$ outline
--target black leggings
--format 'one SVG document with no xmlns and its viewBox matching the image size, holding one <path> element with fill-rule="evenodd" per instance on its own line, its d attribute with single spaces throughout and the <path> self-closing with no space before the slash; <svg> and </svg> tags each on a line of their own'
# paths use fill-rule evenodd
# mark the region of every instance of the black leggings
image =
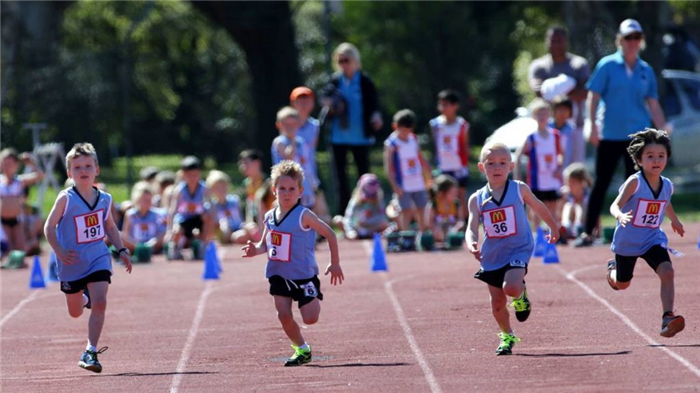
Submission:
<svg viewBox="0 0 700 393">
<path fill-rule="evenodd" d="M 629 145 L 629 141 L 608 141 L 602 140 L 598 146 L 596 158 L 595 179 L 590 197 L 586 215 L 585 232 L 590 235 L 596 226 L 601 213 L 606 193 L 611 182 L 621 156 L 625 165 L 625 180 L 635 172 L 633 161 L 626 150 Z"/>
<path fill-rule="evenodd" d="M 352 152 L 359 176 L 369 172 L 369 158 L 370 146 L 366 145 L 332 145 L 336 176 L 337 182 L 338 194 L 340 198 L 339 203 L 339 213 L 343 214 L 351 196 L 351 191 L 354 187 L 350 188 L 348 184 L 347 167 L 347 154 L 348 150 Z"/>
</svg>

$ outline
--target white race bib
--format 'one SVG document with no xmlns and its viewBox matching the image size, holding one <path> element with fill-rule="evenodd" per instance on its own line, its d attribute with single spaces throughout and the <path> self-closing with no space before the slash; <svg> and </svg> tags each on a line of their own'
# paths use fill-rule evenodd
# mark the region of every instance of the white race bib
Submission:
<svg viewBox="0 0 700 393">
<path fill-rule="evenodd" d="M 266 242 L 267 246 L 268 259 L 271 261 L 286 262 L 290 262 L 291 254 L 291 234 L 272 230 L 268 235 Z"/>
<path fill-rule="evenodd" d="M 659 227 L 661 222 L 661 216 L 665 209 L 666 201 L 650 200 L 640 199 L 634 214 L 633 225 L 637 227 L 652 228 L 654 229 Z"/>
<path fill-rule="evenodd" d="M 157 228 L 155 223 L 141 223 L 133 225 L 133 236 L 135 240 L 140 241 L 147 241 L 155 237 L 156 237 Z"/>
<path fill-rule="evenodd" d="M 457 135 L 443 135 L 438 138 L 438 151 L 440 155 L 440 167 L 445 170 L 452 170 L 463 167 L 459 153 L 459 145 L 458 147 L 459 139 Z"/>
<path fill-rule="evenodd" d="M 312 297 L 314 298 L 318 296 L 318 291 L 313 282 L 308 282 L 308 283 L 300 285 L 300 287 L 304 292 L 305 297 Z"/>
<path fill-rule="evenodd" d="M 516 221 L 514 208 L 513 205 L 482 212 L 482 221 L 487 236 L 491 238 L 502 238 L 511 236 L 517 233 Z"/>
<path fill-rule="evenodd" d="M 74 221 L 76 226 L 77 244 L 83 244 L 102 240 L 105 236 L 104 221 L 104 209 L 100 209 L 100 210 L 74 217 Z"/>
<path fill-rule="evenodd" d="M 184 201 L 179 202 L 177 212 L 181 214 L 201 214 L 204 212 L 204 208 L 201 203 L 197 203 Z"/>
</svg>

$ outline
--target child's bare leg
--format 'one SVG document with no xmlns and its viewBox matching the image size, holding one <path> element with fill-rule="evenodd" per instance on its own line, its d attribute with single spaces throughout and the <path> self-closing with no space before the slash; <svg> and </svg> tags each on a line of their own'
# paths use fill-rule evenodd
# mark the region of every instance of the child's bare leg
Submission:
<svg viewBox="0 0 700 393">
<path fill-rule="evenodd" d="M 459 198 L 460 208 L 462 211 L 462 217 L 463 215 L 465 221 L 467 221 L 469 216 L 468 204 L 467 197 L 467 189 L 463 187 L 459 187 Z"/>
<path fill-rule="evenodd" d="M 398 222 L 399 230 L 406 230 L 409 228 L 411 221 L 413 217 L 413 209 L 402 209 L 397 221 Z"/>
<path fill-rule="evenodd" d="M 9 232 L 6 231 L 6 233 L 10 242 L 10 250 L 16 250 L 25 251 L 26 246 L 25 242 L 24 223 L 20 221 L 18 224 L 10 228 Z M 5 228 L 9 228 L 6 225 Z"/>
<path fill-rule="evenodd" d="M 293 301 L 292 298 L 274 295 L 274 302 L 277 312 L 279 320 L 286 334 L 295 346 L 302 346 L 305 342 L 300 330 L 299 326 L 294 319 L 292 311 L 292 305 Z"/>
<path fill-rule="evenodd" d="M 524 286 L 523 282 L 525 274 L 525 268 L 515 268 L 507 271 L 504 278 L 503 291 L 506 295 L 515 298 L 520 297 L 523 291 Z"/>
<path fill-rule="evenodd" d="M 107 295 L 109 284 L 108 282 L 103 281 L 101 282 L 94 282 L 88 283 L 88 288 L 90 292 L 91 310 L 88 328 L 88 345 L 94 346 L 96 347 L 100 337 L 103 328 L 107 303 Z"/>
<path fill-rule="evenodd" d="M 311 302 L 306 304 L 300 308 L 300 311 L 304 324 L 309 325 L 315 324 L 319 318 L 321 309 L 321 305 L 319 299 L 315 297 Z"/>
<path fill-rule="evenodd" d="M 509 313 L 506 307 L 507 297 L 503 289 L 488 285 L 491 301 L 493 315 L 502 332 L 507 333 L 512 333 L 512 329 L 509 320 Z"/>
<path fill-rule="evenodd" d="M 673 312 L 675 287 L 674 282 L 674 270 L 670 262 L 663 262 L 657 267 L 656 272 L 661 281 L 660 294 L 662 306 L 664 312 Z"/>
<path fill-rule="evenodd" d="M 74 318 L 79 318 L 83 313 L 83 308 L 84 304 L 83 291 L 72 294 L 66 294 L 66 301 L 68 309 L 69 315 Z"/>
<path fill-rule="evenodd" d="M 419 208 L 415 209 L 416 220 L 418 224 L 418 227 L 420 232 L 424 232 L 427 228 L 427 226 L 424 218 L 425 214 L 425 208 Z"/>
</svg>

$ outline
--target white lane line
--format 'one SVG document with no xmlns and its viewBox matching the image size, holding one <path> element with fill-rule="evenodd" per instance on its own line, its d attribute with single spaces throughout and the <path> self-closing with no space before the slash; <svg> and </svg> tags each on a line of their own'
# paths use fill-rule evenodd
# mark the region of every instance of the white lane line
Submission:
<svg viewBox="0 0 700 393">
<path fill-rule="evenodd" d="M 172 393 L 177 393 L 190 355 L 191 350 L 197 335 L 199 326 L 202 319 L 207 300 L 213 289 L 213 281 L 207 281 L 205 287 L 200 296 L 196 312 L 184 346 L 182 350 L 180 359 L 175 374 L 172 379 L 170 391 Z"/>
<path fill-rule="evenodd" d="M 0 320 L 0 328 L 16 314 L 27 304 L 35 300 L 39 293 L 35 289 L 32 293 L 22 300 L 9 312 Z"/>
<path fill-rule="evenodd" d="M 564 277 L 580 286 L 589 296 L 598 301 L 614 314 L 620 318 L 629 328 L 645 340 L 653 347 L 657 348 L 665 353 L 672 358 L 676 360 L 684 366 L 695 375 L 700 378 L 700 369 L 699 369 L 689 361 L 672 350 L 659 343 L 646 334 L 624 314 L 619 311 L 607 301 L 601 297 L 587 285 L 576 278 L 576 275 L 582 271 L 590 269 L 591 267 L 576 270 L 569 273 L 559 266 L 555 266 Z"/>
<path fill-rule="evenodd" d="M 385 291 L 391 302 L 401 327 L 415 358 L 423 371 L 426 380 L 430 388 L 432 393 L 442 393 L 441 389 L 430 367 L 421 351 L 408 323 L 404 312 L 393 290 L 392 285 L 396 280 L 388 281 L 386 273 L 381 273 L 384 281 Z M 372 246 L 371 242 L 365 241 L 363 245 L 368 257 L 372 252 Z"/>
</svg>

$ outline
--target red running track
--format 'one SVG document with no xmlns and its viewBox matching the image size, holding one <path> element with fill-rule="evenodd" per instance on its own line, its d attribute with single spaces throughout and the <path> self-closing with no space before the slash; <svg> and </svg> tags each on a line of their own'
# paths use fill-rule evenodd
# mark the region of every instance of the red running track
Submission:
<svg viewBox="0 0 700 393">
<path fill-rule="evenodd" d="M 1 293 L 0 312 L 0 391 L 5 392 L 53 392 L 76 391 L 123 392 L 185 392 L 302 391 L 441 392 L 489 391 L 700 391 L 700 342 L 696 331 L 700 320 L 698 252 L 696 244 L 700 225 L 689 225 L 686 239 L 670 233 L 671 245 L 687 255 L 676 259 L 676 310 L 686 317 L 687 329 L 671 340 L 657 335 L 661 319 L 658 279 L 641 259 L 637 265 L 633 285 L 626 291 L 612 292 L 605 280 L 605 261 L 611 254 L 606 246 L 583 250 L 559 247 L 560 265 L 543 265 L 539 259 L 531 260 L 527 286 L 534 308 L 529 320 L 522 324 L 511 318 L 521 341 L 511 357 L 495 357 L 498 330 L 490 312 L 486 285 L 472 278 L 479 265 L 466 251 L 425 253 L 387 254 L 390 273 L 370 274 L 368 259 L 369 243 L 341 242 L 341 259 L 347 281 L 341 286 L 331 287 L 327 276 L 323 278 L 324 307 L 318 324 L 303 328 L 316 357 L 311 364 L 297 368 L 283 368 L 282 363 L 292 352 L 276 318 L 264 273 L 264 256 L 242 261 L 236 247 L 221 248 L 224 270 L 221 280 L 203 283 L 201 262 L 167 262 L 159 258 L 149 265 L 136 265 L 130 276 L 117 266 L 110 290 L 106 324 L 100 344 L 111 347 L 100 358 L 105 371 L 97 375 L 78 368 L 76 363 L 85 345 L 87 314 L 76 320 L 68 316 L 63 296 L 54 282 L 47 290 L 31 291 L 27 288 L 29 270 L 0 272 Z M 324 245 L 316 255 L 322 268 L 329 256 Z"/>
</svg>

